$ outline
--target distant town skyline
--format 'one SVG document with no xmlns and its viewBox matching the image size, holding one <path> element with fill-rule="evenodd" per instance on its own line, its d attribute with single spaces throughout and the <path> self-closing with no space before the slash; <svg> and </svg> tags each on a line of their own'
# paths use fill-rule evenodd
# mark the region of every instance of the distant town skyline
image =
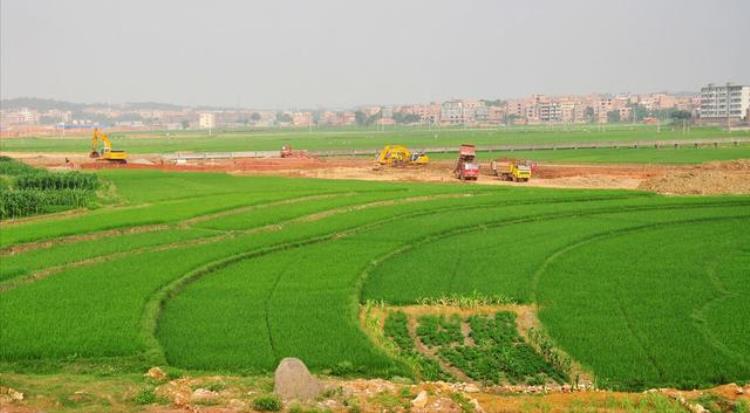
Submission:
<svg viewBox="0 0 750 413">
<path fill-rule="evenodd" d="M 221 129 L 272 128 L 282 127 L 301 128 L 349 126 L 376 126 L 380 128 L 398 125 L 433 128 L 450 127 L 494 128 L 518 125 L 561 125 L 627 123 L 657 124 L 675 122 L 685 128 L 690 124 L 719 124 L 728 126 L 746 124 L 750 117 L 750 85 L 706 84 L 700 91 L 681 94 L 657 93 L 633 94 L 545 95 L 534 95 L 513 99 L 483 99 L 471 98 L 392 105 L 363 105 L 342 110 L 330 108 L 310 109 L 290 108 L 279 110 L 252 108 L 229 108 L 181 106 L 148 102 L 117 104 L 96 103 L 82 104 L 52 100 L 22 98 L 5 100 L 0 108 L 0 137 L 63 135 L 68 129 L 78 133 L 95 128 L 105 128 L 116 131 L 150 130 Z"/>
<path fill-rule="evenodd" d="M 750 2 L 739 0 L 682 0 L 607 2 L 584 0 L 524 2 L 472 1 L 458 3 L 443 1 L 377 2 L 377 6 L 341 0 L 306 2 L 177 1 L 49 0 L 3 0 L 0 4 L 0 98 L 36 97 L 78 102 L 118 103 L 152 101 L 179 105 L 278 109 L 293 108 L 346 108 L 370 104 L 393 105 L 467 98 L 509 99 L 538 94 L 553 96 L 570 95 L 699 91 L 706 83 L 750 84 L 749 24 Z"/>
<path fill-rule="evenodd" d="M 574 96 L 630 96 L 661 94 L 689 96 L 699 96 L 704 83 L 693 90 L 675 90 L 625 91 L 616 92 L 608 91 L 592 91 L 588 93 L 574 94 L 550 94 L 541 92 L 520 96 L 453 96 L 443 99 L 435 99 L 427 101 L 381 102 L 362 102 L 344 106 L 332 106 L 320 105 L 307 107 L 303 106 L 275 107 L 269 107 L 242 105 L 243 106 L 199 104 L 184 104 L 177 102 L 150 100 L 117 101 L 107 100 L 83 101 L 60 99 L 44 96 L 17 96 L 9 97 L 3 96 L 2 100 L 7 102 L 25 99 L 54 102 L 53 101 L 65 104 L 82 105 L 150 105 L 157 105 L 174 106 L 190 108 L 222 109 L 265 110 L 319 110 L 323 109 L 340 110 L 355 109 L 359 107 L 380 106 L 398 106 L 467 99 L 484 100 L 499 100 L 506 101 L 527 98 L 531 96 L 561 97 Z M 728 84 L 744 85 L 736 82 L 709 82 L 721 86 Z"/>
</svg>

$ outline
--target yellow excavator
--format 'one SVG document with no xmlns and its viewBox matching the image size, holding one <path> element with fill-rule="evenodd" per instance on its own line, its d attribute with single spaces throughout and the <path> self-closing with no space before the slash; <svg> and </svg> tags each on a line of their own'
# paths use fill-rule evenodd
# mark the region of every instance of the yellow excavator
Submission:
<svg viewBox="0 0 750 413">
<path fill-rule="evenodd" d="M 421 166 L 429 163 L 429 158 L 424 152 L 411 152 L 409 149 L 402 145 L 386 145 L 379 153 L 376 159 L 377 164 L 388 166 L 401 166 L 414 165 Z"/>
<path fill-rule="evenodd" d="M 114 163 L 121 163 L 123 164 L 127 163 L 127 159 L 128 155 L 126 151 L 120 150 L 113 150 L 111 142 L 107 135 L 95 128 L 93 132 L 91 143 L 91 151 L 89 155 L 92 158 L 98 158 L 96 159 Z"/>
</svg>

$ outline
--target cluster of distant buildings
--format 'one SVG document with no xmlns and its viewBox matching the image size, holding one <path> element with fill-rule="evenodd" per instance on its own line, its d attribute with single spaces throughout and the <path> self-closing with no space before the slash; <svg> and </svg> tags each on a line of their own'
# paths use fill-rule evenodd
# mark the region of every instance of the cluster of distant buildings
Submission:
<svg viewBox="0 0 750 413">
<path fill-rule="evenodd" d="M 504 100 L 458 99 L 420 104 L 362 106 L 346 110 L 293 110 L 210 109 L 160 105 L 165 107 L 150 107 L 146 104 L 100 105 L 79 105 L 74 111 L 58 108 L 36 109 L 28 107 L 1 108 L 0 113 L 0 133 L 7 136 L 49 132 L 60 133 L 70 129 L 85 129 L 99 126 L 124 130 L 154 129 L 171 130 L 195 129 L 295 127 L 299 128 L 378 125 L 383 126 L 402 124 L 436 127 L 464 126 L 469 127 L 490 127 L 516 125 L 606 123 L 626 122 L 655 123 L 668 118 L 690 119 L 701 123 L 736 124 L 750 122 L 750 86 L 727 84 L 719 85 L 709 84 L 701 89 L 699 94 L 676 94 L 661 93 L 616 95 L 556 96 L 534 95 L 525 98 Z"/>
</svg>

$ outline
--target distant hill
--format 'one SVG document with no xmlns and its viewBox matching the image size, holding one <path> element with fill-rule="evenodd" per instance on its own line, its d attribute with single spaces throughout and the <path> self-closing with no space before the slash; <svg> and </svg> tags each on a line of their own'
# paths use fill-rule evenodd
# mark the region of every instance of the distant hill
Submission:
<svg viewBox="0 0 750 413">
<path fill-rule="evenodd" d="M 88 107 L 97 107 L 108 106 L 108 103 L 80 103 L 51 99 L 28 97 L 19 97 L 21 98 L 6 99 L 0 100 L 0 106 L 4 109 L 12 109 L 27 108 L 39 111 L 47 111 L 53 109 L 76 112 Z M 155 102 L 130 102 L 126 103 L 109 105 L 113 108 L 125 108 L 133 110 L 182 110 L 186 106 Z"/>
<path fill-rule="evenodd" d="M 185 108 L 185 106 L 178 105 L 166 103 L 154 102 L 130 102 L 111 106 L 115 107 L 126 107 L 131 109 L 142 110 L 181 110 Z"/>
<path fill-rule="evenodd" d="M 34 109 L 40 111 L 45 111 L 55 109 L 70 111 L 77 111 L 82 109 L 88 105 L 76 103 L 51 99 L 36 98 L 30 97 L 20 97 L 22 98 L 4 99 L 0 102 L 0 106 L 4 109 L 15 109 L 24 108 Z"/>
</svg>

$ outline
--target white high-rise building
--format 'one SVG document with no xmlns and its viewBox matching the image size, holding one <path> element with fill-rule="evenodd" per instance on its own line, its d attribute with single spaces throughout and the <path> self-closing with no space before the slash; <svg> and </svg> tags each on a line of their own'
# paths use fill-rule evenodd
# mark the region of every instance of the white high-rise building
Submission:
<svg viewBox="0 0 750 413">
<path fill-rule="evenodd" d="M 722 120 L 731 119 L 746 120 L 748 116 L 748 111 L 750 108 L 750 86 L 742 85 L 735 85 L 728 83 L 726 85 L 718 86 L 711 84 L 701 89 L 700 118 L 708 120 Z"/>
<path fill-rule="evenodd" d="M 205 112 L 200 114 L 199 123 L 199 127 L 202 129 L 212 129 L 216 127 L 216 114 L 209 112 Z"/>
</svg>

